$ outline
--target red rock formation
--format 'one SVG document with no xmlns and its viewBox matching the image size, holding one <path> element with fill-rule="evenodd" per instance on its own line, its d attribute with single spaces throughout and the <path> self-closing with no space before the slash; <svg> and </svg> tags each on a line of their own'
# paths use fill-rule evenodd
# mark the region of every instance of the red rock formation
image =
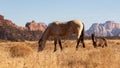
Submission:
<svg viewBox="0 0 120 68">
<path fill-rule="evenodd" d="M 11 26 L 17 28 L 19 27 L 10 20 L 4 20 L 4 25 Z"/>
<path fill-rule="evenodd" d="M 11 20 L 4 19 L 4 16 L 0 15 L 0 26 L 5 26 L 3 25 L 11 26 L 17 28 L 17 24 L 16 26 Z"/>
<path fill-rule="evenodd" d="M 47 26 L 43 23 L 37 23 L 34 21 L 30 22 L 29 21 L 26 25 L 26 28 L 30 31 L 40 31 L 38 30 L 43 31 L 45 30 Z"/>
<path fill-rule="evenodd" d="M 46 25 L 43 23 L 37 23 L 34 21 L 30 22 L 26 24 L 26 27 L 18 26 L 15 24 L 10 20 L 4 19 L 4 16 L 0 15 L 0 39 L 6 40 L 17 41 L 32 40 L 33 41 L 34 40 L 38 40 L 41 36 L 43 32 L 46 28 Z"/>
<path fill-rule="evenodd" d="M 18 29 L 23 30 L 27 30 L 27 28 L 25 27 L 19 26 Z"/>
<path fill-rule="evenodd" d="M 35 22 L 36 21 L 28 22 L 25 27 L 19 26 L 18 26 L 15 24 L 10 20 L 4 19 L 4 16 L 0 15 L 0 26 L 4 26 L 5 25 L 14 27 L 21 30 L 35 31 L 44 31 L 45 30 L 47 26 L 43 23 L 37 23 Z"/>
<path fill-rule="evenodd" d="M 4 22 L 4 16 L 0 15 L 0 22 Z"/>
<path fill-rule="evenodd" d="M 1 27 L 4 21 L 4 16 L 0 15 L 0 25 Z"/>
</svg>

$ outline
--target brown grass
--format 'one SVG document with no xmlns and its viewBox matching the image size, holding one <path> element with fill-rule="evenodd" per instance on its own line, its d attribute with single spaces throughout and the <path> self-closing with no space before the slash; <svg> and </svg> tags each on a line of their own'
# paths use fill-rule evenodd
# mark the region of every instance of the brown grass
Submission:
<svg viewBox="0 0 120 68">
<path fill-rule="evenodd" d="M 53 41 L 47 41 L 47 43 L 45 49 L 41 52 L 38 53 L 37 50 L 37 43 L 36 41 L 30 42 L 29 41 L 23 42 L 1 42 L 0 45 L 0 68 L 120 68 L 120 47 L 119 40 L 110 40 L 109 39 L 108 44 L 109 42 L 108 47 L 102 48 L 101 47 L 95 48 L 92 45 L 91 40 L 85 40 L 86 48 L 82 48 L 81 45 L 76 52 L 75 46 L 76 42 L 77 41 L 69 40 L 65 40 L 67 41 L 62 41 L 63 46 L 63 50 L 62 52 L 57 44 L 57 51 L 55 52 L 53 52 L 54 48 L 53 43 Z M 12 55 L 14 56 L 11 56 Z"/>
<path fill-rule="evenodd" d="M 12 57 L 24 57 L 29 55 L 30 53 L 31 55 L 32 49 L 32 48 L 28 46 L 22 45 L 16 45 L 18 46 L 14 46 L 10 48 L 10 53 Z"/>
</svg>

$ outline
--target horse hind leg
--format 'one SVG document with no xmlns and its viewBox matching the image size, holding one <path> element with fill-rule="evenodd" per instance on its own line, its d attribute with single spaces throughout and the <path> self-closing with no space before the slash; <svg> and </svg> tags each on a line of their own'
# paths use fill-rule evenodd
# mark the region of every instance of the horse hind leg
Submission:
<svg viewBox="0 0 120 68">
<path fill-rule="evenodd" d="M 77 49 L 79 45 L 80 41 L 83 45 L 83 48 L 85 48 L 84 38 L 84 34 L 81 34 L 81 30 L 78 35 L 77 34 L 78 38 L 76 48 Z"/>
<path fill-rule="evenodd" d="M 81 33 L 79 31 L 77 35 L 76 33 L 77 38 L 77 42 L 76 49 L 77 51 L 80 41 L 80 35 Z"/>
<path fill-rule="evenodd" d="M 84 49 L 85 47 L 85 45 L 83 37 L 80 37 L 77 41 L 76 49 L 78 49 L 79 43 L 81 42 L 83 46 Z"/>
<path fill-rule="evenodd" d="M 83 44 L 83 48 L 85 48 L 84 37 L 79 38 L 81 39 L 81 43 Z"/>
<path fill-rule="evenodd" d="M 55 38 L 54 43 L 54 47 L 55 45 L 54 50 L 55 53 L 57 49 L 57 47 L 56 49 L 57 41 Z"/>
<path fill-rule="evenodd" d="M 61 51 L 63 49 L 62 46 L 60 38 L 59 40 L 58 40 Z"/>
<path fill-rule="evenodd" d="M 108 43 L 106 41 L 105 44 L 106 48 L 108 45 Z"/>
<path fill-rule="evenodd" d="M 77 40 L 76 51 L 78 48 L 78 46 L 80 42 L 80 39 Z"/>
</svg>

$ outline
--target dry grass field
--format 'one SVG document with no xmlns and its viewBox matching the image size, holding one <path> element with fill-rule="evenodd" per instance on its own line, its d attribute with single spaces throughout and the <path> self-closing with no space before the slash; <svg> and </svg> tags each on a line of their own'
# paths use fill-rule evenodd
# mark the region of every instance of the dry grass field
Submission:
<svg viewBox="0 0 120 68">
<path fill-rule="evenodd" d="M 81 45 L 76 52 L 76 48 L 75 50 L 76 41 L 74 40 L 64 40 L 62 41 L 63 47 L 63 51 L 60 50 L 59 46 L 57 46 L 57 51 L 55 52 L 53 52 L 54 48 L 53 43 L 53 41 L 47 41 L 45 49 L 41 52 L 37 52 L 37 48 L 38 46 L 37 41 L 31 41 L 33 42 L 28 41 L 22 42 L 12 42 L 6 41 L 8 42 L 1 41 L 0 44 L 0 68 L 120 68 L 120 40 L 108 40 L 108 47 L 103 48 L 99 47 L 97 48 L 93 48 L 91 40 L 85 40 L 86 48 L 82 48 Z"/>
</svg>

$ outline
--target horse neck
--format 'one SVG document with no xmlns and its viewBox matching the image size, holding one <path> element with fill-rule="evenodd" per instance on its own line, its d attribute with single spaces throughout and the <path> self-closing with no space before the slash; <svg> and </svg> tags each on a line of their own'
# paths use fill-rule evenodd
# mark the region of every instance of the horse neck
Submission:
<svg viewBox="0 0 120 68">
<path fill-rule="evenodd" d="M 42 40 L 46 41 L 47 40 L 49 36 L 49 32 L 48 29 L 46 29 L 42 36 Z"/>
<path fill-rule="evenodd" d="M 93 34 L 92 39 L 93 43 L 97 42 L 96 41 L 96 39 L 94 35 Z"/>
</svg>

